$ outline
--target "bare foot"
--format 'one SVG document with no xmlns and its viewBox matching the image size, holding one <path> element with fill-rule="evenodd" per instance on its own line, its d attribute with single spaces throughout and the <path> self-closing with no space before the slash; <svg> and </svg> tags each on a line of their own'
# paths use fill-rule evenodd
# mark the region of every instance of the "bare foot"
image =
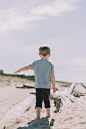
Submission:
<svg viewBox="0 0 86 129">
<path fill-rule="evenodd" d="M 50 116 L 45 116 L 48 117 L 50 118 Z"/>
<path fill-rule="evenodd" d="M 33 120 L 37 120 L 41 118 L 36 118 Z"/>
</svg>

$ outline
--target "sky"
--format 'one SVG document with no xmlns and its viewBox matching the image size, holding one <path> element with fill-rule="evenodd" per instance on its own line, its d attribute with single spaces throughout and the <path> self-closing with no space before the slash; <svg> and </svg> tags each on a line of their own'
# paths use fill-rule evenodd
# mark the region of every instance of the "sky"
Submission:
<svg viewBox="0 0 86 129">
<path fill-rule="evenodd" d="M 49 46 L 51 50 L 51 56 L 49 60 L 53 63 L 55 72 L 55 80 L 58 81 L 74 82 L 81 83 L 86 83 L 86 1 L 84 0 L 48 0 L 50 1 L 42 0 L 43 1 L 37 0 L 8 0 L 10 1 L 4 0 L 0 0 L 0 69 L 4 70 L 5 73 L 9 73 L 14 74 L 15 71 L 25 66 L 27 66 L 36 60 L 39 60 L 40 58 L 38 54 L 39 52 L 39 47 L 45 45 Z M 35 73 L 31 70 L 27 71 L 24 71 L 19 74 L 32 75 Z"/>
</svg>

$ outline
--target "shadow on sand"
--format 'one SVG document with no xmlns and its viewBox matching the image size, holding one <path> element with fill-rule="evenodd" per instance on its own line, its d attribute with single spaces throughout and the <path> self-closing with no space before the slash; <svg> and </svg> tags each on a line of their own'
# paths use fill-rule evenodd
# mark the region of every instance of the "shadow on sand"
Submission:
<svg viewBox="0 0 86 129">
<path fill-rule="evenodd" d="M 54 119 L 51 119 L 51 122 L 49 122 L 49 118 L 48 117 L 44 117 L 42 118 L 37 120 L 33 120 L 30 122 L 28 122 L 28 126 L 26 127 L 27 126 L 21 127 L 16 128 L 18 129 L 51 129 L 51 126 L 55 125 L 54 124 Z"/>
</svg>

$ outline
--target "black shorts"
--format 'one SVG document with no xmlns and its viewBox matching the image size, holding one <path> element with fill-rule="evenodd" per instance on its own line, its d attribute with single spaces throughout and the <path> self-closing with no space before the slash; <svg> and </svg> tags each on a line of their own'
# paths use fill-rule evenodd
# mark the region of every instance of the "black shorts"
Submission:
<svg viewBox="0 0 86 129">
<path fill-rule="evenodd" d="M 36 88 L 36 104 L 35 109 L 37 107 L 41 107 L 42 109 L 42 103 L 44 99 L 45 108 L 50 108 L 51 107 L 50 104 L 50 98 L 49 100 L 50 93 L 50 89 L 38 88 Z"/>
</svg>

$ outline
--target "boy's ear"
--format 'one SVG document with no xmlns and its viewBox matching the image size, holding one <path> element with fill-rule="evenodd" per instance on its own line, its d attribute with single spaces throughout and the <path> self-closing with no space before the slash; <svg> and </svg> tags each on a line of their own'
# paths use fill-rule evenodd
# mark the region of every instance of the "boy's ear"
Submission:
<svg viewBox="0 0 86 129">
<path fill-rule="evenodd" d="M 41 56 L 41 54 L 39 53 L 40 58 Z"/>
<path fill-rule="evenodd" d="M 51 55 L 52 54 L 49 54 L 49 58 Z"/>
</svg>

